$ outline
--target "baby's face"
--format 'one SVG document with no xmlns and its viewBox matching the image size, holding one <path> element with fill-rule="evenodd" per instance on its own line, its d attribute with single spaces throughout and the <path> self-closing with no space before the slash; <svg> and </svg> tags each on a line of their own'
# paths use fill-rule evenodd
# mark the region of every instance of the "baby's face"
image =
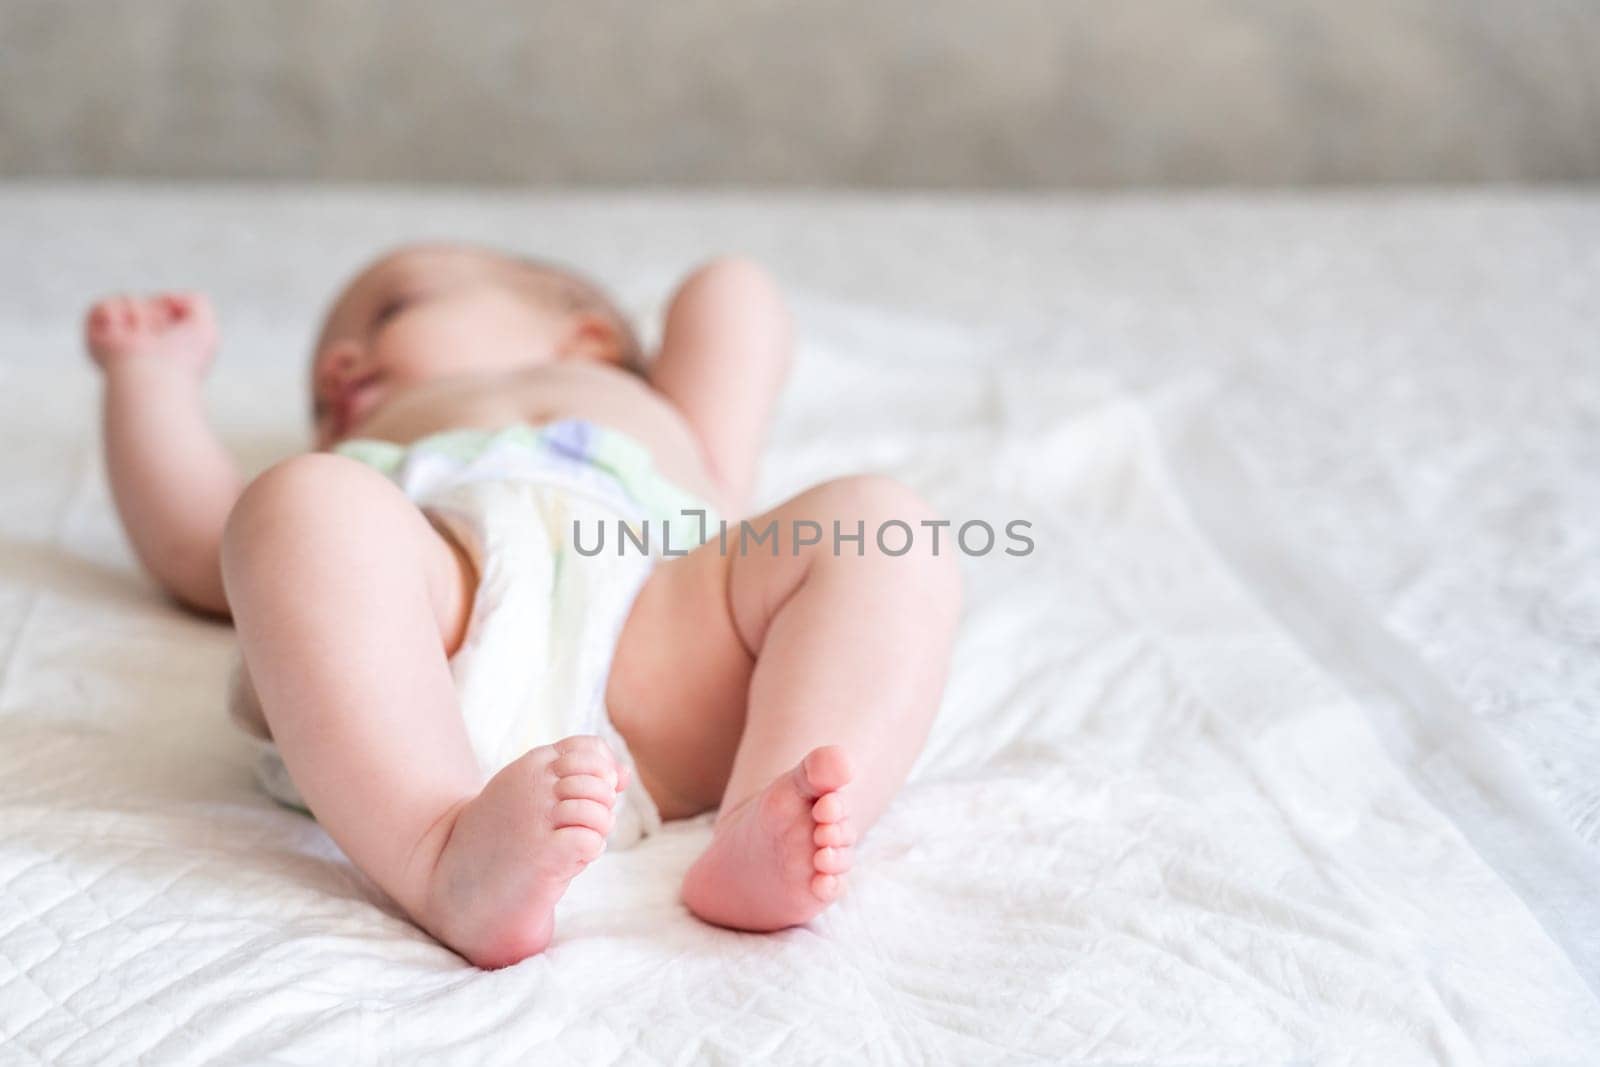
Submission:
<svg viewBox="0 0 1600 1067">
<path fill-rule="evenodd" d="M 406 248 L 382 258 L 357 276 L 339 297 L 327 317 L 318 343 L 311 375 L 317 447 L 326 447 L 344 438 L 396 390 L 439 378 L 498 373 L 565 358 L 591 358 L 616 361 L 607 351 L 607 328 L 588 317 L 535 298 L 517 264 L 482 250 L 447 246 Z"/>
</svg>

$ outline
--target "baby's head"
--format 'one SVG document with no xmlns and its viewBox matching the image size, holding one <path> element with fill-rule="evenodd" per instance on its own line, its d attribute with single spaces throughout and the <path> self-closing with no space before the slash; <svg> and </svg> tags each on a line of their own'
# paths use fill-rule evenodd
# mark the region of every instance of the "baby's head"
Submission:
<svg viewBox="0 0 1600 1067">
<path fill-rule="evenodd" d="M 340 440 L 394 389 L 440 378 L 501 372 L 562 360 L 584 360 L 635 368 L 641 355 L 637 339 L 625 317 L 596 285 L 564 269 L 474 246 L 438 244 L 405 246 L 389 252 L 360 272 L 342 291 L 327 315 L 317 343 L 312 372 L 313 407 L 318 448 Z"/>
</svg>

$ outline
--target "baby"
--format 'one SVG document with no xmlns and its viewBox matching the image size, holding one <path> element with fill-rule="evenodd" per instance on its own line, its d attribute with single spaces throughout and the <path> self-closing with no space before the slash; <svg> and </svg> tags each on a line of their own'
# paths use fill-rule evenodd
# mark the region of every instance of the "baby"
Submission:
<svg viewBox="0 0 1600 1067">
<path fill-rule="evenodd" d="M 193 292 L 105 299 L 87 313 L 87 349 L 103 372 L 105 457 L 116 506 L 138 557 L 158 582 L 188 608 L 233 619 L 260 711 L 257 732 L 274 744 L 295 794 L 353 861 L 421 927 L 476 965 L 499 968 L 541 951 L 551 941 L 555 903 L 610 839 L 619 845 L 667 821 L 720 808 L 710 843 L 685 875 L 681 898 L 697 917 L 728 928 L 768 932 L 807 922 L 840 896 L 858 836 L 880 817 L 922 747 L 942 692 L 961 593 L 952 551 L 931 539 L 873 535 L 886 523 L 934 523 L 927 505 L 902 485 L 878 475 L 841 478 L 813 487 L 757 517 L 746 514 L 767 423 L 791 357 L 790 320 L 772 279 L 748 260 L 719 259 L 690 274 L 671 301 L 659 352 L 647 362 L 627 319 L 598 287 L 566 270 L 470 246 L 401 247 L 364 269 L 336 299 L 324 322 L 311 370 L 316 451 L 284 460 L 246 484 L 204 419 L 200 391 L 218 339 L 209 302 Z M 594 550 L 608 521 L 618 536 Z"/>
</svg>

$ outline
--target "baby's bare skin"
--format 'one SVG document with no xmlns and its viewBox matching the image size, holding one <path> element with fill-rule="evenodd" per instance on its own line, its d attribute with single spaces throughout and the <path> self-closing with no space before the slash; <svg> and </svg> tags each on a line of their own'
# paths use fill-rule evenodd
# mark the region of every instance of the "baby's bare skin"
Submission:
<svg viewBox="0 0 1600 1067">
<path fill-rule="evenodd" d="M 408 444 L 432 433 L 461 428 L 491 429 L 518 422 L 539 425 L 563 419 L 581 419 L 623 431 L 648 448 L 658 469 L 673 482 L 724 509 L 731 503 L 707 471 L 694 435 L 682 414 L 633 374 L 605 364 L 575 362 L 533 366 L 505 372 L 449 378 L 417 384 L 396 391 L 354 427 L 350 435 Z"/>
<path fill-rule="evenodd" d="M 105 300 L 87 318 L 89 352 L 106 372 L 106 456 L 118 508 L 142 562 L 172 594 L 194 609 L 233 616 L 268 724 L 301 794 L 343 850 L 423 927 L 476 964 L 500 967 L 542 950 L 553 934 L 553 908 L 571 880 L 599 855 L 628 772 L 598 738 L 575 737 L 535 749 L 483 783 L 461 721 L 448 662 L 464 635 L 476 579 L 462 554 L 383 476 L 341 456 L 313 454 L 285 461 L 245 486 L 202 418 L 198 391 L 217 339 L 209 304 L 195 293 Z M 915 759 L 938 701 L 956 615 L 959 587 L 949 555 L 832 554 L 823 546 L 784 545 L 780 554 L 722 554 L 714 543 L 658 566 L 637 599 L 616 648 L 605 702 L 642 781 L 668 820 L 721 807 L 712 841 L 683 884 L 684 903 L 710 923 L 766 931 L 806 922 L 839 896 L 857 835 L 879 817 Z M 406 443 L 440 430 L 581 418 L 619 429 L 647 446 L 661 472 L 736 518 L 745 512 L 765 425 L 788 362 L 788 319 L 769 279 L 751 264 L 723 260 L 692 275 L 671 304 L 661 352 L 643 377 L 624 368 L 633 358 L 631 331 L 601 298 L 482 250 L 438 246 L 401 250 L 362 272 L 330 311 L 312 370 L 318 448 L 358 435 Z M 910 492 L 881 478 L 849 478 L 818 486 L 754 520 L 917 521 L 929 512 Z"/>
</svg>

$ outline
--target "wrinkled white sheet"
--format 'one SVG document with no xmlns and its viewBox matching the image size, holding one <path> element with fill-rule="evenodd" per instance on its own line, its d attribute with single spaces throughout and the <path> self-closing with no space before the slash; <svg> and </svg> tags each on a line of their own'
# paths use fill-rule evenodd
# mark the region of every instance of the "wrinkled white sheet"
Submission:
<svg viewBox="0 0 1600 1067">
<path fill-rule="evenodd" d="M 95 452 L 93 381 L 61 323 L 35 309 L 0 319 L 0 992 L 5 1056 L 50 1062 L 374 1059 L 437 1050 L 492 1061 L 812 1061 L 1337 1062 L 1586 1063 L 1600 1053 L 1600 1013 L 1581 971 L 1594 963 L 1546 881 L 1508 882 L 1505 857 L 1437 786 L 1468 765 L 1482 794 L 1545 838 L 1523 858 L 1570 893 L 1591 871 L 1520 768 L 1480 728 L 1454 748 L 1401 744 L 1398 721 L 1469 712 L 1424 698 L 1381 709 L 1344 664 L 1294 624 L 1293 590 L 1250 572 L 1217 514 L 1244 487 L 1273 501 L 1269 483 L 1214 482 L 1174 445 L 1212 431 L 1208 414 L 1064 358 L 1061 323 L 964 330 L 925 315 L 879 313 L 801 288 L 802 357 L 775 436 L 763 492 L 772 498 L 831 474 L 866 468 L 895 472 L 923 489 L 954 519 L 1032 520 L 1037 552 L 967 561 L 968 607 L 944 711 L 912 783 L 864 845 L 851 895 L 810 928 L 765 938 L 699 926 L 675 902 L 676 881 L 708 834 L 701 820 L 596 863 L 564 901 L 557 943 L 542 957 L 494 975 L 474 971 L 377 905 L 315 825 L 260 797 L 220 705 L 230 639 L 225 629 L 177 615 L 139 577 L 119 536 Z M 108 266 L 217 271 L 231 338 L 211 394 L 221 424 L 254 466 L 293 447 L 310 293 L 295 265 L 322 250 L 310 275 L 325 280 L 414 215 L 380 200 L 347 210 L 359 222 L 329 229 L 322 200 L 275 204 L 266 193 L 199 200 L 205 228 L 190 221 L 188 200 L 77 192 L 8 202 L 6 217 L 55 234 L 57 275 L 20 279 L 51 304 L 107 284 Z M 561 205 L 440 202 L 432 228 L 471 234 L 546 221 L 581 256 Z M 597 242 L 592 259 L 642 307 L 660 300 L 670 249 L 721 243 L 700 232 L 677 234 L 630 268 Z M 804 216 L 732 201 L 727 214 L 743 232 L 801 232 Z M 649 203 L 617 208 L 619 230 L 651 233 Z M 861 211 L 893 231 L 900 207 Z"/>
</svg>

